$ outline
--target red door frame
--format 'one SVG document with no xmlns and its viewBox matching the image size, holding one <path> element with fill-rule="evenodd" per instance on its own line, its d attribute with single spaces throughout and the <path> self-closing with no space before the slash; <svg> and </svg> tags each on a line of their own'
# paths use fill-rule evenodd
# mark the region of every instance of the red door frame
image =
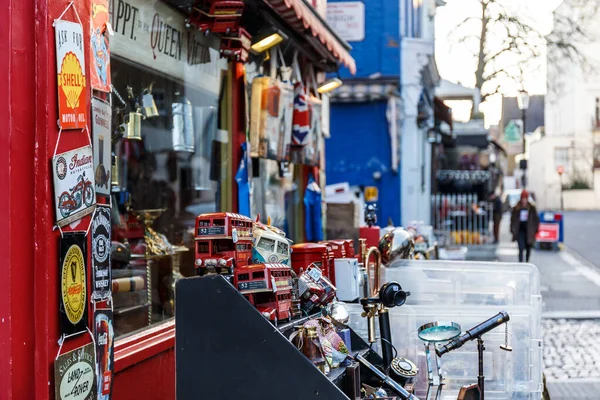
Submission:
<svg viewBox="0 0 600 400">
<path fill-rule="evenodd" d="M 4 193 L 0 198 L 0 215 L 2 222 L 0 256 L 0 352 L 0 399 L 24 398 L 31 394 L 31 384 L 37 377 L 34 373 L 34 349 L 35 333 L 32 322 L 34 317 L 34 298 L 33 293 L 34 269 L 33 211 L 34 207 L 34 116 L 34 51 L 35 37 L 32 29 L 35 25 L 34 0 L 10 0 L 4 3 L 3 11 L 0 15 L 0 50 L 2 57 L 0 64 L 0 85 L 4 91 L 0 101 L 0 187 Z"/>
</svg>

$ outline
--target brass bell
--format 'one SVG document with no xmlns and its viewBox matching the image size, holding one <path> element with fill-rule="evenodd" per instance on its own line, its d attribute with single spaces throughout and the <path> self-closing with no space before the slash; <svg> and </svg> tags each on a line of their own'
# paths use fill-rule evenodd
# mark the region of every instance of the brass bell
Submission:
<svg viewBox="0 0 600 400">
<path fill-rule="evenodd" d="M 119 160 L 118 156 L 114 153 L 113 152 L 111 159 L 112 157 L 111 174 L 111 186 L 114 188 L 120 188 L 120 178 L 119 174 L 120 170 L 119 165 Z"/>
<path fill-rule="evenodd" d="M 159 116 L 158 108 L 157 107 L 154 98 L 152 94 L 152 84 L 147 88 L 143 90 L 142 97 L 142 108 L 143 114 L 146 118 L 150 118 Z"/>
<path fill-rule="evenodd" d="M 130 112 L 126 117 L 126 121 L 121 125 L 121 129 L 123 133 L 123 139 L 132 140 L 142 140 L 141 131 L 141 123 L 143 116 L 140 112 Z"/>
</svg>

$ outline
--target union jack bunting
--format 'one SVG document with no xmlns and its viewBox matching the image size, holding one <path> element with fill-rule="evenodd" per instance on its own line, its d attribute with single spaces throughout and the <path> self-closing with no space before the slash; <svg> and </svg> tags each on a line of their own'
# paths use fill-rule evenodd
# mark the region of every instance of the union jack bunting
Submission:
<svg viewBox="0 0 600 400">
<path fill-rule="evenodd" d="M 310 140 L 310 110 L 304 85 L 300 82 L 297 82 L 294 86 L 294 104 L 293 119 L 292 140 L 292 144 L 296 146 L 304 146 L 308 144 Z"/>
</svg>

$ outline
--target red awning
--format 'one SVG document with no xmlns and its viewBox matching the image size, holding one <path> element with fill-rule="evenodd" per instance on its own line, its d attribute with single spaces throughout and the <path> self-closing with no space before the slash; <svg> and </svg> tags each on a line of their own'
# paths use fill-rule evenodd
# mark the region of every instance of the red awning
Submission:
<svg viewBox="0 0 600 400">
<path fill-rule="evenodd" d="M 335 36 L 331 32 L 329 27 L 301 0 L 263 0 L 269 5 L 296 31 L 301 34 L 305 34 L 307 30 L 324 45 L 333 56 L 349 69 L 352 74 L 356 74 L 356 66 L 355 61 L 349 53 Z"/>
</svg>

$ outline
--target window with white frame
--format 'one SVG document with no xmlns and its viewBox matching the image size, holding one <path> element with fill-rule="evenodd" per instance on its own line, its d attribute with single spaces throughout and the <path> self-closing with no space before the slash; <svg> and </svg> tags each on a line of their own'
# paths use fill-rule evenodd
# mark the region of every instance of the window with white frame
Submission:
<svg viewBox="0 0 600 400">
<path fill-rule="evenodd" d="M 567 147 L 556 147 L 554 150 L 554 162 L 555 168 L 562 166 L 565 172 L 569 170 L 569 148 Z"/>
</svg>

